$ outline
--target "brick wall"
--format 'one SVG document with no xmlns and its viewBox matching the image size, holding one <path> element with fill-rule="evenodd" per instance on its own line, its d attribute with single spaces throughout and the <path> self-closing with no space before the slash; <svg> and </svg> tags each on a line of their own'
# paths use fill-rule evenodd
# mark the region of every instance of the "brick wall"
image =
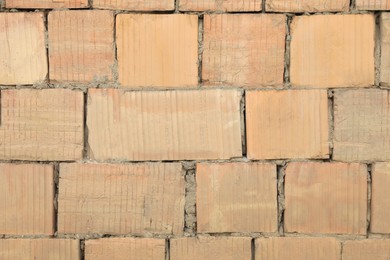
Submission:
<svg viewBox="0 0 390 260">
<path fill-rule="evenodd" d="M 0 259 L 67 260 L 131 259 L 136 260 L 275 260 L 367 260 L 390 259 L 390 14 L 390 0 L 122 0 L 0 0 Z"/>
</svg>

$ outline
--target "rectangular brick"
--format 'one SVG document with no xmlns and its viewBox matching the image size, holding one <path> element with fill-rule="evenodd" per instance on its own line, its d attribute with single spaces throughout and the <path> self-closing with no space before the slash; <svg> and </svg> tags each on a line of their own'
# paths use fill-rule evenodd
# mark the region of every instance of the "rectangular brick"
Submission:
<svg viewBox="0 0 390 260">
<path fill-rule="evenodd" d="M 380 16 L 380 33 L 381 55 L 381 62 L 380 83 L 381 85 L 390 86 L 390 14 L 385 12 L 383 12 Z M 390 0 L 389 2 L 389 10 L 390 8 Z"/>
<path fill-rule="evenodd" d="M 35 235 L 53 235 L 54 229 L 54 174 L 52 165 L 36 164 L 15 164 L 5 163 L 0 165 L 0 234 Z"/>
<path fill-rule="evenodd" d="M 372 179 L 371 218 L 370 230 L 374 233 L 390 233 L 390 175 L 390 163 L 375 163 L 373 167 L 372 174 Z"/>
<path fill-rule="evenodd" d="M 114 1 L 110 0 L 93 0 L 93 8 L 98 8 L 120 10 L 145 11 L 169 11 L 175 9 L 175 0 L 118 0 Z"/>
<path fill-rule="evenodd" d="M 285 185 L 285 232 L 311 233 L 342 234 L 352 234 L 361 235 L 366 234 L 367 206 L 367 169 L 364 164 L 332 163 L 297 162 L 295 163 L 289 163 L 286 170 Z"/>
<path fill-rule="evenodd" d="M 45 37 L 44 14 L 40 12 L 19 13 L 9 12 L 11 13 L 2 12 L 0 16 L 0 85 L 18 85 L 39 83 L 45 80 L 47 75 L 48 69 L 45 44 Z"/>
<path fill-rule="evenodd" d="M 274 12 L 332 12 L 347 11 L 349 10 L 350 0 L 326 0 L 328 1 L 320 0 L 299 0 L 301 1 L 293 0 L 266 0 L 266 10 Z"/>
<path fill-rule="evenodd" d="M 327 92 L 324 90 L 285 90 L 283 91 L 271 90 L 269 91 L 246 91 L 246 118 L 247 140 L 248 157 L 252 159 L 271 159 L 294 158 L 329 158 L 328 123 L 328 105 Z"/>
<path fill-rule="evenodd" d="M 176 238 L 170 240 L 170 260 L 207 260 L 211 259 L 216 260 L 251 260 L 251 237 L 186 237 L 184 238 Z"/>
<path fill-rule="evenodd" d="M 389 259 L 390 253 L 390 239 L 368 239 L 366 240 L 360 240 L 346 241 L 343 245 L 343 250 L 342 259 L 345 260 L 385 260 Z"/>
<path fill-rule="evenodd" d="M 104 239 L 90 240 L 86 240 L 85 245 L 85 260 L 105 260 L 109 259 L 120 260 L 124 260 L 128 259 L 135 260 L 165 260 L 165 239 L 141 238 L 102 238 Z"/>
<path fill-rule="evenodd" d="M 179 0 L 179 7 L 180 11 L 208 11 L 241 12 L 248 12 L 261 11 L 262 7 L 262 0 Z"/>
<path fill-rule="evenodd" d="M 117 16 L 116 29 L 116 36 L 118 63 L 119 83 L 124 87 L 155 87 L 170 88 L 198 86 L 198 19 L 197 15 L 177 14 L 121 14 Z"/>
<path fill-rule="evenodd" d="M 281 85 L 283 84 L 284 65 L 284 57 L 286 26 L 286 18 L 284 15 L 266 14 L 220 14 L 216 15 L 204 15 L 204 32 L 202 74 L 203 83 L 207 85 L 226 85 L 250 87 Z"/>
<path fill-rule="evenodd" d="M 390 159 L 390 115 L 389 111 L 390 107 L 389 91 L 376 89 L 359 89 L 361 90 L 339 91 L 335 91 L 334 96 L 334 148 L 333 159 L 345 161 L 381 161 Z"/>
<path fill-rule="evenodd" d="M 49 49 L 50 71 L 50 81 L 55 82 L 60 81 L 70 82 L 113 81 L 112 71 L 114 64 L 115 55 L 114 46 L 114 17 L 112 11 L 96 10 L 78 10 L 76 11 L 54 11 L 49 13 L 48 18 Z"/>
<path fill-rule="evenodd" d="M 197 198 L 196 202 L 197 210 L 197 231 L 214 233 L 221 232 L 277 232 L 277 191 L 276 166 L 272 164 L 258 163 L 198 163 L 196 167 L 196 178 Z"/>
<path fill-rule="evenodd" d="M 325 260 L 340 260 L 341 244 L 336 239 L 332 238 L 296 237 L 272 237 L 268 238 L 260 238 L 255 240 L 255 260 L 295 260 L 302 259 Z"/>
<path fill-rule="evenodd" d="M 5 3 L 6 4 L 6 8 L 41 8 L 39 9 L 45 8 L 49 9 L 58 8 L 85 8 L 89 7 L 88 0 L 38 0 L 6 0 Z"/>
<path fill-rule="evenodd" d="M 140 233 L 179 234 L 183 233 L 184 211 L 184 179 L 181 164 L 177 163 L 120 164 L 60 164 L 60 174 L 58 206 L 58 233 L 83 233 L 117 234 Z"/>
<path fill-rule="evenodd" d="M 232 157 L 242 157 L 240 118 L 240 106 L 241 92 L 236 90 L 209 90 L 175 91 L 124 92 L 116 89 L 89 89 L 89 95 L 87 123 L 89 132 L 90 157 L 99 160 L 105 160 L 114 159 L 139 161 L 150 160 L 216 159 L 228 159 Z"/>
<path fill-rule="evenodd" d="M 7 160 L 14 159 L 25 160 L 53 161 L 57 160 L 61 161 L 81 159 L 83 150 L 83 93 L 80 91 L 75 91 L 64 89 L 44 89 L 40 90 L 26 89 L 19 89 L 15 90 L 1 90 L 1 115 L 0 138 L 0 159 Z"/>
<path fill-rule="evenodd" d="M 291 64 L 290 68 L 291 78 L 291 85 L 296 86 L 319 88 L 350 87 L 366 87 L 374 84 L 375 76 L 374 51 L 375 47 L 375 18 L 373 14 L 357 14 L 355 15 L 326 15 L 300 16 L 294 17 L 291 26 Z"/>
<path fill-rule="evenodd" d="M 390 10 L 390 1 L 388 0 L 356 0 L 356 8 L 359 10 Z"/>
<path fill-rule="evenodd" d="M 0 239 L 0 259 L 8 260 L 9 259 L 33 259 L 39 260 L 43 259 L 58 260 L 75 260 L 80 259 L 80 244 L 79 240 L 65 239 Z"/>
</svg>

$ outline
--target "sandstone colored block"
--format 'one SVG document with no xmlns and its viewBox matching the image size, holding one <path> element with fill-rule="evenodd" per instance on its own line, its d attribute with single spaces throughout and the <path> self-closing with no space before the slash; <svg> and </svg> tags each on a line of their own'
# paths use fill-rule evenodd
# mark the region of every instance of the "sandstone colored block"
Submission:
<svg viewBox="0 0 390 260">
<path fill-rule="evenodd" d="M 258 163 L 198 163 L 196 167 L 196 178 L 197 198 L 196 202 L 197 210 L 197 231 L 202 233 L 207 232 L 211 233 L 226 232 L 277 232 L 277 185 L 276 166 L 272 164 Z"/>
<path fill-rule="evenodd" d="M 165 260 L 165 239 L 141 238 L 102 238 L 104 239 L 90 240 L 86 240 L 85 245 L 85 260 L 105 260 L 109 259 L 122 260 Z"/>
<path fill-rule="evenodd" d="M 261 11 L 262 7 L 262 0 L 179 0 L 179 7 L 180 11 L 217 11 L 238 12 L 248 12 Z"/>
<path fill-rule="evenodd" d="M 175 238 L 170 240 L 170 260 L 207 260 L 211 259 L 216 260 L 251 260 L 251 237 L 185 237 L 183 238 Z"/>
<path fill-rule="evenodd" d="M 286 31 L 286 16 L 278 14 L 220 14 L 216 15 L 204 15 L 204 37 L 203 46 L 202 79 L 204 84 L 209 85 L 228 85 L 250 87 L 277 85 L 283 85 L 285 43 Z"/>
<path fill-rule="evenodd" d="M 114 17 L 112 11 L 96 10 L 77 10 L 75 11 L 54 11 L 49 13 L 48 18 L 49 49 L 50 71 L 50 81 L 55 82 L 89 82 L 93 81 L 104 82 L 113 80 L 112 70 L 114 65 L 115 54 L 114 47 Z"/>
<path fill-rule="evenodd" d="M 296 237 L 271 237 L 269 238 L 260 238 L 255 240 L 255 259 L 260 260 L 296 260 L 300 259 L 331 260 L 340 260 L 341 244 L 336 239 L 332 238 Z"/>
<path fill-rule="evenodd" d="M 356 0 L 356 8 L 359 10 L 390 10 L 390 1 L 388 0 Z"/>
<path fill-rule="evenodd" d="M 54 231 L 54 190 L 55 188 L 53 166 L 42 164 L 15 164 L 5 163 L 0 165 L 0 234 L 35 235 L 53 235 Z"/>
<path fill-rule="evenodd" d="M 8 260 L 15 259 L 28 259 L 41 260 L 45 259 L 56 260 L 76 260 L 80 259 L 80 244 L 79 240 L 65 239 L 0 239 L 0 259 Z"/>
<path fill-rule="evenodd" d="M 367 169 L 364 164 L 350 163 L 334 163 L 297 162 L 293 163 L 289 163 L 286 170 L 285 185 L 285 232 L 311 233 L 340 234 L 347 234 L 362 235 L 366 234 L 367 206 Z"/>
<path fill-rule="evenodd" d="M 55 8 L 86 8 L 89 6 L 88 1 L 89 0 L 37 0 L 5 0 L 6 8 L 46 8 L 50 9 Z"/>
<path fill-rule="evenodd" d="M 380 18 L 380 31 L 381 53 L 381 62 L 380 83 L 381 85 L 390 86 L 390 14 L 386 12 L 382 12 Z M 390 9 L 390 0 L 389 2 L 389 11 Z"/>
<path fill-rule="evenodd" d="M 335 91 L 334 96 L 334 148 L 333 159 L 345 161 L 382 161 L 390 159 L 390 115 L 389 111 L 390 107 L 389 91 L 376 89 L 359 89 L 361 90 Z"/>
<path fill-rule="evenodd" d="M 175 0 L 118 0 L 114 1 L 110 0 L 93 0 L 93 8 L 98 8 L 120 10 L 145 11 L 169 11 L 175 9 Z"/>
<path fill-rule="evenodd" d="M 0 14 L 0 85 L 18 85 L 38 83 L 44 81 L 46 77 L 48 69 L 45 45 L 45 37 L 44 14 L 40 12 L 18 13 L 8 13 L 4 12 Z"/>
<path fill-rule="evenodd" d="M 119 83 L 124 87 L 151 87 L 170 88 L 198 86 L 198 18 L 196 15 L 178 14 L 118 14 L 116 24 L 116 35 Z"/>
<path fill-rule="evenodd" d="M 20 160 L 57 161 L 77 160 L 82 158 L 83 148 L 83 93 L 80 91 L 75 91 L 64 89 L 44 89 L 40 90 L 26 89 L 19 89 L 15 90 L 1 90 L 1 112 L 0 135 L 0 159 L 7 160 L 15 159 Z"/>
<path fill-rule="evenodd" d="M 300 16 L 294 17 L 291 26 L 291 59 L 290 63 L 291 85 L 296 86 L 319 88 L 352 87 L 365 87 L 374 85 L 375 75 L 374 53 L 375 45 L 375 18 L 373 14 L 358 14 L 354 15 L 326 15 Z"/>
<path fill-rule="evenodd" d="M 345 260 L 385 260 L 389 259 L 390 253 L 390 239 L 367 239 L 365 240 L 358 240 L 348 241 L 344 242 L 343 246 L 343 250 L 342 259 Z"/>
<path fill-rule="evenodd" d="M 118 164 L 60 164 L 59 196 L 58 201 L 58 233 L 78 233 L 87 234 L 91 233 L 110 234 L 148 233 L 169 234 L 179 234 L 183 233 L 184 217 L 184 180 L 181 163 Z"/>
<path fill-rule="evenodd" d="M 324 90 L 285 90 L 283 91 L 271 90 L 269 91 L 246 91 L 246 118 L 247 140 L 248 157 L 252 159 L 271 159 L 294 158 L 329 158 L 328 125 L 328 105 L 327 92 Z"/>
<path fill-rule="evenodd" d="M 107 160 L 112 159 L 138 161 L 152 160 L 225 159 L 242 156 L 240 116 L 240 108 L 241 92 L 236 90 L 208 90 L 125 92 L 115 89 L 89 89 L 87 125 L 89 132 L 90 157 L 97 160 Z"/>
<path fill-rule="evenodd" d="M 332 0 L 328 1 L 320 0 L 299 0 L 301 1 L 293 0 L 266 0 L 266 10 L 276 12 L 332 12 L 347 11 L 349 10 L 350 0 Z"/>
<path fill-rule="evenodd" d="M 373 167 L 372 176 L 372 186 L 371 211 L 371 218 L 370 231 L 374 233 L 390 233 L 390 175 L 390 163 L 375 163 Z"/>
</svg>

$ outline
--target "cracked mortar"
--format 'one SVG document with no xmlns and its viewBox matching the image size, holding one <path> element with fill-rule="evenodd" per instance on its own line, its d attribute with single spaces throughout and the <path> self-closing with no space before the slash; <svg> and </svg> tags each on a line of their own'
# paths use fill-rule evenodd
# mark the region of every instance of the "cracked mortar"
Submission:
<svg viewBox="0 0 390 260">
<path fill-rule="evenodd" d="M 183 168 L 185 171 L 185 214 L 184 218 L 185 223 L 184 228 L 184 234 L 187 236 L 194 236 L 196 233 L 196 187 L 195 162 L 183 162 Z"/>
</svg>

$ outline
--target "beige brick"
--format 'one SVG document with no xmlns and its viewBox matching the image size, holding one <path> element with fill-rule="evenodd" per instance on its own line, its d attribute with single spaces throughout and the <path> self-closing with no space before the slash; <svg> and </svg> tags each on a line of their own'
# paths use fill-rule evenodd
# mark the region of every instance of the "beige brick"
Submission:
<svg viewBox="0 0 390 260">
<path fill-rule="evenodd" d="M 390 239 L 369 239 L 363 240 L 346 241 L 343 246 L 343 250 L 342 259 L 345 260 L 385 260 L 389 259 L 390 253 Z"/>
<path fill-rule="evenodd" d="M 45 259 L 56 260 L 75 260 L 80 259 L 80 244 L 79 240 L 65 239 L 0 239 L 0 259 L 8 260 L 15 259 L 28 259 L 41 260 Z"/>
<path fill-rule="evenodd" d="M 334 148 L 333 159 L 347 161 L 360 161 L 364 160 L 371 161 L 381 161 L 390 159 L 390 113 L 388 112 L 390 108 L 389 91 L 376 89 L 359 89 L 361 90 L 340 91 L 336 91 L 334 95 Z"/>
<path fill-rule="evenodd" d="M 350 164 L 344 163 L 325 163 L 298 162 L 288 164 L 286 171 L 285 184 L 285 232 L 340 234 L 350 234 L 361 235 L 366 234 L 367 204 L 367 169 L 365 165 L 354 163 Z"/>
<path fill-rule="evenodd" d="M 253 87 L 283 84 L 286 17 L 284 15 L 264 14 L 223 14 L 219 15 L 204 15 L 204 34 L 203 51 L 202 74 L 203 83 L 207 85 L 228 85 L 249 87 Z"/>
<path fill-rule="evenodd" d="M 83 93 L 80 91 L 75 91 L 63 89 L 45 89 L 41 90 L 25 89 L 20 89 L 16 90 L 1 90 L 1 116 L 0 139 L 0 159 L 10 160 L 8 159 L 30 160 L 49 161 L 58 160 L 63 161 L 81 159 L 83 150 Z"/>
<path fill-rule="evenodd" d="M 251 260 L 251 237 L 189 237 L 187 238 L 178 238 L 170 240 L 170 260 L 207 260 L 211 259 L 216 260 Z"/>
<path fill-rule="evenodd" d="M 356 8 L 359 10 L 390 10 L 390 1 L 388 0 L 356 0 Z"/>
<path fill-rule="evenodd" d="M 6 13 L 4 12 L 0 14 L 0 85 L 18 85 L 38 83 L 44 81 L 46 77 L 48 69 L 45 45 L 45 41 L 44 14 L 39 12 L 31 13 Z"/>
<path fill-rule="evenodd" d="M 58 233 L 83 233 L 120 234 L 137 233 L 181 234 L 183 230 L 184 206 L 184 180 L 181 163 L 165 164 L 161 163 L 137 164 L 75 164 L 60 164 L 60 171 L 58 221 Z"/>
<path fill-rule="evenodd" d="M 170 91 L 126 92 L 113 89 L 89 89 L 89 95 L 87 123 L 89 132 L 90 157 L 99 160 L 117 159 L 137 161 L 150 160 L 216 159 L 226 159 L 242 156 L 240 117 L 240 106 L 241 92 L 234 90 L 214 90 Z"/>
<path fill-rule="evenodd" d="M 389 191 L 390 183 L 390 163 L 377 163 L 373 166 L 372 177 L 372 186 L 371 213 L 371 218 L 370 231 L 374 233 L 390 233 L 390 189 Z"/>
<path fill-rule="evenodd" d="M 266 0 L 266 10 L 276 12 L 329 12 L 348 11 L 349 9 L 350 0 L 332 0 L 328 1 L 320 0 L 299 0 L 301 1 L 293 0 Z"/>
<path fill-rule="evenodd" d="M 112 81 L 113 77 L 112 72 L 115 57 L 113 33 L 114 27 L 114 17 L 112 12 L 100 10 L 79 10 L 75 11 L 54 11 L 49 13 L 48 18 L 49 44 L 50 76 L 50 81 L 80 82 L 103 81 Z"/>
<path fill-rule="evenodd" d="M 380 83 L 381 85 L 390 86 L 390 14 L 385 12 L 381 14 L 380 19 L 380 28 L 381 54 L 381 64 Z M 389 10 L 390 8 L 390 0 L 389 2 Z"/>
<path fill-rule="evenodd" d="M 221 232 L 277 232 L 277 191 L 276 166 L 272 164 L 256 163 L 198 163 L 196 167 L 197 199 L 196 203 L 197 209 L 197 231 L 214 233 Z"/>
<path fill-rule="evenodd" d="M 198 19 L 196 15 L 178 14 L 121 14 L 117 16 L 116 29 L 116 36 L 119 76 L 119 81 L 122 86 L 127 87 L 158 87 L 169 88 L 197 86 L 198 82 Z"/>
<path fill-rule="evenodd" d="M 0 164 L 0 234 L 37 235 L 53 235 L 54 231 L 54 174 L 52 165 L 36 164 L 6 164 Z"/>
<path fill-rule="evenodd" d="M 255 246 L 255 259 L 260 260 L 295 260 L 302 259 L 325 260 L 340 260 L 341 244 L 336 239 L 332 238 L 294 237 L 273 237 L 269 238 L 264 238 L 256 239 Z"/>
<path fill-rule="evenodd" d="M 214 11 L 247 12 L 260 11 L 262 8 L 262 0 L 179 0 L 179 9 L 182 11 Z"/>
<path fill-rule="evenodd" d="M 248 157 L 252 159 L 269 159 L 292 158 L 329 158 L 328 127 L 328 102 L 326 90 L 290 90 L 280 91 L 272 90 L 270 91 L 246 91 L 246 120 Z"/>
<path fill-rule="evenodd" d="M 105 239 L 90 240 L 86 240 L 85 245 L 85 260 L 105 260 L 109 259 L 122 260 L 165 260 L 165 239 L 139 238 L 111 238 Z"/>
<path fill-rule="evenodd" d="M 114 1 L 110 0 L 93 0 L 93 7 L 96 8 L 112 9 L 116 10 L 121 9 L 137 11 L 169 11 L 175 9 L 175 5 L 174 0 L 118 0 Z"/>
<path fill-rule="evenodd" d="M 46 8 L 50 9 L 55 8 L 86 8 L 90 5 L 88 5 L 88 0 L 59 0 L 61 1 L 55 0 L 5 0 L 6 8 Z"/>
<path fill-rule="evenodd" d="M 375 76 L 374 54 L 375 44 L 374 36 L 375 34 L 375 19 L 373 14 L 357 14 L 355 15 L 330 15 L 300 16 L 294 17 L 291 26 L 291 64 L 290 68 L 291 78 L 291 84 L 294 86 L 301 86 L 319 88 L 350 87 L 357 87 L 370 86 L 374 84 Z"/>
</svg>

